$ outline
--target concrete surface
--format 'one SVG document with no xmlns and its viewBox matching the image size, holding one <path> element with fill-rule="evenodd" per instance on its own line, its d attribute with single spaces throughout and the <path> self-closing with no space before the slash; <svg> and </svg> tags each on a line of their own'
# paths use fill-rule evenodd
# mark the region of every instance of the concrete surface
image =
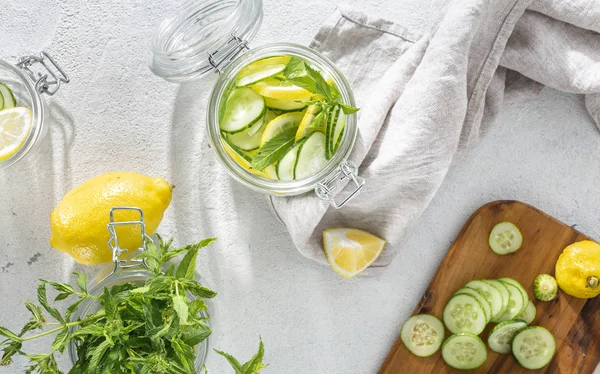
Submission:
<svg viewBox="0 0 600 374">
<path fill-rule="evenodd" d="M 218 330 L 212 345 L 245 359 L 255 352 L 260 334 L 266 344 L 266 373 L 375 374 L 396 338 L 400 327 L 426 287 L 449 246 L 468 217 L 479 206 L 495 199 L 518 199 L 534 205 L 596 239 L 600 239 L 600 162 L 600 134 L 586 113 L 581 98 L 546 89 L 532 102 L 507 105 L 500 121 L 482 142 L 458 159 L 437 196 L 406 239 L 403 248 L 389 269 L 378 278 L 343 280 L 330 269 L 306 260 L 292 247 L 286 233 L 265 208 L 264 197 L 236 185 L 219 166 L 207 144 L 204 123 L 206 102 L 214 77 L 179 86 L 168 83 L 152 75 L 147 66 L 150 39 L 161 17 L 180 1 L 106 0 L 91 2 L 72 0 L 30 0 L 23 2 L 2 0 L 0 56 L 8 60 L 43 49 L 50 51 L 70 75 L 72 81 L 50 100 L 49 135 L 42 141 L 38 153 L 0 174 L 0 325 L 17 329 L 28 319 L 22 300 L 35 300 L 37 277 L 67 281 L 73 268 L 81 270 L 69 257 L 50 248 L 48 214 L 66 192 L 81 182 L 106 171 L 127 170 L 165 177 L 177 186 L 172 203 L 159 230 L 182 245 L 212 235 L 220 240 L 201 254 L 198 270 L 218 292 Z M 320 23 L 334 11 L 335 3 L 312 0 L 301 2 L 265 0 L 265 20 L 254 45 L 277 41 L 288 41 L 308 44 Z M 396 20 L 416 31 L 425 31 L 429 13 L 427 0 L 353 0 L 346 2 L 370 13 Z M 211 355 L 208 364 L 211 373 L 231 373 L 224 359 Z M 20 359 L 13 367 L 0 367 L 0 374 L 23 372 L 24 362 Z M 227 199 L 212 199 L 226 191 Z"/>
</svg>

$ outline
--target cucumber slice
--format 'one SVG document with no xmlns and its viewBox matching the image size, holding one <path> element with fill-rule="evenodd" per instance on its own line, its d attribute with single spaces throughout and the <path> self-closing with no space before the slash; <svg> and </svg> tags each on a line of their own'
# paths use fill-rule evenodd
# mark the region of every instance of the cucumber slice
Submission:
<svg viewBox="0 0 600 374">
<path fill-rule="evenodd" d="M 346 115 L 340 110 L 337 120 L 334 125 L 331 142 L 330 145 L 329 143 L 331 156 L 336 152 L 338 146 L 341 141 L 341 137 L 343 134 L 346 122 Z"/>
<path fill-rule="evenodd" d="M 507 320 L 497 325 L 490 333 L 488 339 L 488 344 L 491 350 L 503 354 L 509 354 L 511 351 L 511 343 L 514 336 L 517 332 L 527 327 L 527 322 L 520 320 Z"/>
<path fill-rule="evenodd" d="M 297 160 L 298 152 L 305 140 L 301 141 L 296 143 L 291 147 L 287 150 L 283 157 L 277 162 L 276 167 L 276 175 L 279 180 L 294 180 L 294 172 Z"/>
<path fill-rule="evenodd" d="M 309 177 L 323 168 L 327 162 L 325 155 L 325 145 L 326 137 L 321 131 L 315 131 L 306 137 L 306 139 L 302 145 L 298 152 L 297 160 L 294 172 L 294 179 L 299 180 Z"/>
<path fill-rule="evenodd" d="M 510 283 L 502 282 L 508 290 L 510 295 L 506 310 L 503 314 L 498 320 L 498 322 L 502 322 L 508 320 L 514 319 L 518 315 L 519 315 L 526 305 L 525 301 L 521 292 L 517 287 Z"/>
<path fill-rule="evenodd" d="M 513 224 L 509 222 L 500 222 L 492 230 L 489 237 L 489 246 L 496 254 L 505 255 L 515 252 L 521 247 L 523 238 L 518 228 Z"/>
<path fill-rule="evenodd" d="M 261 138 L 260 146 L 264 145 L 264 144 L 277 135 L 291 128 L 297 128 L 302 120 L 304 113 L 298 112 L 293 112 L 289 113 L 286 113 L 276 117 L 267 124 Z"/>
<path fill-rule="evenodd" d="M 326 153 L 326 157 L 329 161 L 333 154 L 333 149 L 335 145 L 334 136 L 334 132 L 338 122 L 341 115 L 341 106 L 334 106 L 329 110 L 327 118 L 326 133 L 326 146 L 327 144 Z"/>
<path fill-rule="evenodd" d="M 463 294 L 471 295 L 472 296 L 478 300 L 484 311 L 486 318 L 486 322 L 487 324 L 490 320 L 491 316 L 491 306 L 487 300 L 476 290 L 470 288 L 464 287 L 456 291 L 454 295 Z"/>
<path fill-rule="evenodd" d="M 283 112 L 298 111 L 302 110 L 307 107 L 307 100 L 287 100 L 271 98 L 269 97 L 265 97 L 265 101 L 266 105 L 269 109 L 277 110 Z"/>
<path fill-rule="evenodd" d="M 510 295 L 508 290 L 506 286 L 504 284 L 497 280 L 491 279 L 485 279 L 487 280 L 483 280 L 483 282 L 492 286 L 497 289 L 500 293 L 502 297 L 503 306 L 502 307 L 502 312 L 499 317 L 492 318 L 491 322 L 495 322 L 498 323 L 500 318 L 505 311 L 508 305 L 510 299 Z"/>
<path fill-rule="evenodd" d="M 503 314 L 504 310 L 504 303 L 502 295 L 498 289 L 491 285 L 483 281 L 479 280 L 474 280 L 467 283 L 465 287 L 474 289 L 480 293 L 490 305 L 491 309 L 491 316 L 490 321 L 499 318 Z"/>
<path fill-rule="evenodd" d="M 443 322 L 451 333 L 467 332 L 477 335 L 483 331 L 486 325 L 487 321 L 485 313 L 479 301 L 473 296 L 465 294 L 459 294 L 452 297 L 446 305 L 443 312 Z"/>
<path fill-rule="evenodd" d="M 263 98 L 250 88 L 238 88 L 233 90 L 226 102 L 226 107 L 223 119 L 220 123 L 221 130 L 229 134 L 240 132 L 248 129 L 263 117 L 265 110 L 265 104 Z"/>
<path fill-rule="evenodd" d="M 14 108 L 16 105 L 16 100 L 12 92 L 9 87 L 2 83 L 0 83 L 0 95 L 2 99 L 2 103 L 0 105 L 0 109 L 7 109 Z"/>
<path fill-rule="evenodd" d="M 456 369 L 465 370 L 475 369 L 481 366 L 487 359 L 487 350 L 485 345 L 477 335 L 466 333 L 459 333 L 450 336 L 444 343 L 442 347 L 442 356 L 446 364 Z"/>
<path fill-rule="evenodd" d="M 514 286 L 519 289 L 523 297 L 524 303 L 522 310 L 519 312 L 523 312 L 525 309 L 529 300 L 529 298 L 528 294 L 526 290 L 522 285 L 521 283 L 516 280 L 512 278 L 500 278 L 499 281 L 512 284 Z"/>
<path fill-rule="evenodd" d="M 552 276 L 548 274 L 540 274 L 535 278 L 534 283 L 533 291 L 534 295 L 538 300 L 545 301 L 550 301 L 556 298 L 558 293 L 558 287 L 556 279 Z"/>
<path fill-rule="evenodd" d="M 517 319 L 524 320 L 527 324 L 531 324 L 535 318 L 536 316 L 536 308 L 532 301 L 529 301 L 526 308 L 525 307 L 525 311 L 521 313 L 516 317 L 514 318 Z"/>
<path fill-rule="evenodd" d="M 524 368 L 533 370 L 542 368 L 551 361 L 556 349 L 556 344 L 553 335 L 546 329 L 539 326 L 525 328 L 514 335 L 511 346 L 513 354 L 516 359 Z"/>
<path fill-rule="evenodd" d="M 0 93 L 0 110 L 2 110 L 4 105 L 4 100 L 2 95 Z"/>
<path fill-rule="evenodd" d="M 279 56 L 275 57 L 266 58 L 253 62 L 241 69 L 237 76 L 237 85 L 238 87 L 251 85 L 264 79 L 271 77 L 280 73 L 284 70 L 291 57 L 287 56 Z"/>
<path fill-rule="evenodd" d="M 435 353 L 440 347 L 445 335 L 444 327 L 440 320 L 432 315 L 423 314 L 410 317 L 403 325 L 401 329 L 401 339 L 404 344 L 415 356 L 426 357 Z"/>
<path fill-rule="evenodd" d="M 248 131 L 244 131 L 233 134 L 225 134 L 232 144 L 245 151 L 251 151 L 259 148 L 262 135 L 262 130 L 264 126 L 263 118 L 254 124 Z"/>
<path fill-rule="evenodd" d="M 251 127 L 248 131 L 248 135 L 252 136 L 256 134 L 258 131 L 263 130 L 263 126 L 265 126 L 272 120 L 276 117 L 277 117 L 277 114 L 272 111 L 268 109 L 267 109 L 262 119 L 262 125 L 260 126 L 255 125 Z"/>
</svg>

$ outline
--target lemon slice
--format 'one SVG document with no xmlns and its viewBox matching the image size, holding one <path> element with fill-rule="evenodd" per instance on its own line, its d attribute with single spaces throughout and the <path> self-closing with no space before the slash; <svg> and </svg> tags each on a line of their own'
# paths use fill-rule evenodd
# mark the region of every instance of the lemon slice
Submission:
<svg viewBox="0 0 600 374">
<path fill-rule="evenodd" d="M 316 116 L 321 110 L 321 106 L 318 104 L 313 104 L 308 107 L 302 120 L 298 128 L 295 139 L 296 142 L 306 136 L 310 131 L 310 126 Z"/>
<path fill-rule="evenodd" d="M 261 96 L 275 99 L 292 100 L 301 100 L 310 99 L 314 94 L 300 87 L 291 84 L 287 84 L 282 81 L 272 78 L 267 78 L 251 86 Z"/>
<path fill-rule="evenodd" d="M 15 108 L 7 109 L 0 111 L 0 161 L 6 160 L 12 156 L 22 147 L 30 133 L 32 126 L 32 113 L 27 107 L 16 107 Z"/>
<path fill-rule="evenodd" d="M 252 168 L 251 163 L 252 159 L 246 154 L 242 151 L 233 145 L 229 143 L 229 141 L 224 138 L 222 144 L 225 151 L 233 160 L 245 169 L 254 174 L 262 177 L 266 177 L 265 173 Z"/>
<path fill-rule="evenodd" d="M 323 235 L 324 249 L 327 259 L 334 271 L 346 278 L 352 278 L 366 269 L 378 258 L 385 246 L 386 241 L 363 230 L 348 228 L 331 228 L 323 231 Z"/>
</svg>

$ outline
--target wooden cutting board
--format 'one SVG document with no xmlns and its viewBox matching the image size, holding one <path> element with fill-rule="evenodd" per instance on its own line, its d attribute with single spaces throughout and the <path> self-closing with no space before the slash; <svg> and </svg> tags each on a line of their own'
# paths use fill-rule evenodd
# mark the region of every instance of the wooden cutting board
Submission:
<svg viewBox="0 0 600 374">
<path fill-rule="evenodd" d="M 441 319 L 444 306 L 454 292 L 470 280 L 490 278 L 511 277 L 522 283 L 536 306 L 537 316 L 531 325 L 543 326 L 552 332 L 556 339 L 557 351 L 551 363 L 536 372 L 580 374 L 592 373 L 600 360 L 600 297 L 588 300 L 574 298 L 559 291 L 558 299 L 548 302 L 542 302 L 533 298 L 532 287 L 535 277 L 542 273 L 554 274 L 555 263 L 563 249 L 571 243 L 589 238 L 537 209 L 518 201 L 496 201 L 481 207 L 467 222 L 451 247 L 413 314 L 432 314 Z M 455 373 L 465 373 L 445 365 L 440 352 L 426 358 L 413 356 L 399 338 L 380 369 L 380 374 Z M 513 222 L 523 233 L 523 244 L 520 250 L 513 254 L 505 256 L 496 255 L 489 249 L 488 238 L 492 227 L 503 220 Z M 535 372 L 521 367 L 511 355 L 500 355 L 488 349 L 488 358 L 483 366 L 471 372 L 482 373 L 528 373 Z M 492 324 L 479 336 L 486 342 Z M 446 337 L 451 334 L 446 330 Z"/>
</svg>

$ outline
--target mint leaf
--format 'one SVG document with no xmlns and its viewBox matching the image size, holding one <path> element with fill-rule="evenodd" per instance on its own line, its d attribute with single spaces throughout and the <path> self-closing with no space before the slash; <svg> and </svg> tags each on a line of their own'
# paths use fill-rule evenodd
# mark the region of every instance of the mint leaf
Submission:
<svg viewBox="0 0 600 374">
<path fill-rule="evenodd" d="M 189 308 L 186 296 L 181 295 L 177 295 L 172 297 L 173 307 L 178 316 L 181 325 L 188 325 Z"/>
<path fill-rule="evenodd" d="M 320 95 L 324 97 L 328 101 L 333 102 L 337 99 L 332 90 L 332 87 L 326 82 L 321 73 L 317 71 L 310 67 L 310 65 L 305 63 L 305 67 L 307 72 L 307 76 L 311 78 L 314 82 L 315 87 L 316 91 L 310 91 Z"/>
<path fill-rule="evenodd" d="M 194 272 L 196 268 L 197 257 L 198 253 L 198 249 L 199 248 L 195 247 L 190 249 L 184 257 L 178 266 L 176 272 L 176 278 L 190 279 L 190 280 L 194 278 Z"/>
<path fill-rule="evenodd" d="M 16 334 L 6 328 L 0 326 L 0 336 L 3 336 L 7 338 L 12 341 L 16 342 L 20 342 L 22 339 Z"/>
<path fill-rule="evenodd" d="M 73 274 L 77 276 L 77 283 L 80 290 L 87 293 L 87 274 L 83 273 L 73 272 Z"/>
<path fill-rule="evenodd" d="M 259 349 L 257 353 L 247 362 L 242 366 L 242 374 L 259 374 L 262 369 L 266 367 L 262 362 L 264 355 L 264 345 L 261 338 L 259 345 Z"/>
<path fill-rule="evenodd" d="M 284 70 L 283 75 L 288 79 L 298 77 L 306 74 L 305 61 L 299 57 L 293 56 L 287 64 Z"/>
<path fill-rule="evenodd" d="M 344 114 L 348 115 L 351 114 L 358 112 L 360 109 L 361 108 L 358 108 L 350 106 L 340 103 L 341 108 Z"/>
<path fill-rule="evenodd" d="M 38 301 L 43 308 L 54 318 L 58 321 L 64 323 L 64 319 L 62 317 L 60 313 L 57 309 L 50 307 L 47 299 L 46 288 L 46 283 L 43 281 L 41 281 L 38 287 Z"/>
<path fill-rule="evenodd" d="M 200 343 L 208 338 L 212 332 L 209 326 L 203 323 L 199 325 L 199 327 L 195 328 L 183 333 L 182 339 L 187 345 L 193 346 Z"/>
<path fill-rule="evenodd" d="M 214 349 L 215 352 L 224 357 L 225 357 L 230 364 L 234 369 L 236 374 L 241 373 L 242 373 L 242 366 L 236 358 L 229 354 L 225 352 Z"/>
<path fill-rule="evenodd" d="M 293 127 L 285 130 L 268 141 L 258 150 L 252 161 L 252 168 L 256 170 L 261 171 L 270 165 L 281 159 L 289 148 L 293 145 L 297 128 Z"/>
</svg>

